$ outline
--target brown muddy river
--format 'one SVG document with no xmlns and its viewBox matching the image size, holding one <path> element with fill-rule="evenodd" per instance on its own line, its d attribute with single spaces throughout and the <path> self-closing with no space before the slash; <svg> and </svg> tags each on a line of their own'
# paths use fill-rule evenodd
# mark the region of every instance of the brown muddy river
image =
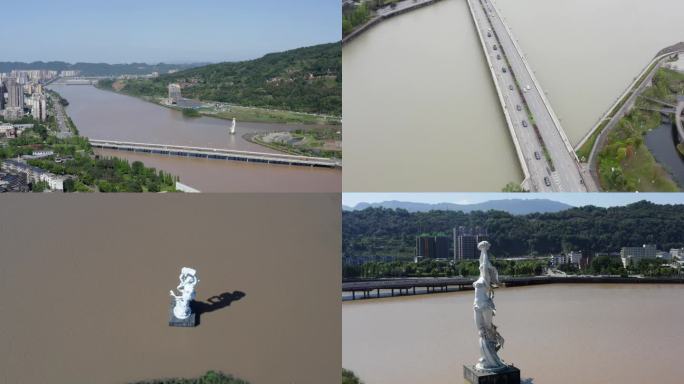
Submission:
<svg viewBox="0 0 684 384">
<path fill-rule="evenodd" d="M 238 122 L 236 135 L 228 135 L 230 121 L 208 117 L 186 118 L 180 112 L 156 105 L 136 98 L 100 90 L 92 86 L 55 85 L 51 87 L 69 101 L 67 112 L 79 129 L 81 134 L 92 139 L 96 139 L 217 148 L 273 153 L 277 151 L 250 142 L 242 138 L 244 134 L 298 129 L 305 126 Z M 311 169 L 307 167 L 286 167 L 264 164 L 248 164 L 230 161 L 211 161 L 139 154 L 117 151 L 107 151 L 109 155 L 125 158 L 131 161 L 142 160 L 149 166 L 164 170 L 180 177 L 182 182 L 204 192 L 335 192 L 341 190 L 341 171 L 337 169 Z"/>
<path fill-rule="evenodd" d="M 331 383 L 339 380 L 341 355 L 340 336 L 341 323 L 339 296 L 340 195 L 316 195 L 273 194 L 64 196 L 66 195 L 3 196 L 0 202 L 0 293 L 0 383 L 62 383 L 66 384 L 119 383 L 163 377 L 193 377 L 214 369 L 240 377 L 253 383 Z M 195 328 L 173 328 L 168 326 L 169 290 L 178 286 L 178 274 L 184 265 L 198 270 L 197 299 L 204 301 L 213 295 L 242 292 L 245 296 L 225 307 L 201 315 L 201 324 Z"/>
<path fill-rule="evenodd" d="M 536 384 L 584 383 L 589 384 L 620 383 L 681 383 L 684 372 L 681 358 L 684 354 L 684 334 L 681 321 L 684 317 L 684 286 L 680 285 L 548 285 L 533 287 L 498 289 L 496 293 L 497 314 L 494 320 L 506 342 L 499 356 L 521 369 L 522 378 Z M 479 356 L 477 335 L 473 319 L 473 291 L 398 298 L 363 300 L 343 303 L 343 366 L 354 371 L 368 384 L 407 384 L 411 383 L 450 384 L 463 382 L 463 364 L 475 364 Z"/>
</svg>

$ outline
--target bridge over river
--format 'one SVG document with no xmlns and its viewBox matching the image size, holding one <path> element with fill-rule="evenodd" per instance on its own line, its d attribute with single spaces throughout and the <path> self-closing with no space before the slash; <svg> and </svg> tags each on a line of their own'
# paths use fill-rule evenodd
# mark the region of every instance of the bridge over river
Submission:
<svg viewBox="0 0 684 384">
<path fill-rule="evenodd" d="M 585 192 L 594 188 L 585 184 L 584 169 L 580 164 L 574 150 L 548 100 L 520 48 L 496 7 L 491 0 L 467 0 L 501 104 L 525 178 L 522 186 L 529 191 L 552 192 Z"/>
<path fill-rule="evenodd" d="M 225 149 L 194 147 L 173 145 L 127 142 L 91 139 L 90 144 L 96 148 L 101 148 L 132 152 L 136 152 L 174 156 L 200 158 L 249 162 L 297 166 L 336 168 L 341 167 L 341 162 L 333 159 L 292 155 L 268 153 L 254 152 Z"/>
</svg>

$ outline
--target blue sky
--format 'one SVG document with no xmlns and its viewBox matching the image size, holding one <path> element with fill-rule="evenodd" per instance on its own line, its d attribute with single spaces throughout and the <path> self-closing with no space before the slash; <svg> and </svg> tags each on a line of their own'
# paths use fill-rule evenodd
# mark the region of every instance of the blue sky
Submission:
<svg viewBox="0 0 684 384">
<path fill-rule="evenodd" d="M 341 38 L 341 6 L 339 0 L 184 0 L 94 0 L 23 0 L 2 2 L 2 22 L 3 39 L 1 61 L 48 61 L 125 63 L 130 62 L 213 62 L 251 59 L 272 52 L 336 41 Z"/>
<path fill-rule="evenodd" d="M 678 193 L 518 193 L 415 193 L 343 193 L 342 204 L 352 207 L 361 202 L 366 202 L 370 203 L 395 200 L 408 202 L 429 203 L 440 203 L 444 202 L 462 204 L 472 204 L 491 200 L 514 199 L 547 199 L 562 202 L 574 206 L 592 205 L 602 207 L 620 206 L 643 200 L 647 200 L 660 204 L 684 204 L 684 194 Z"/>
</svg>

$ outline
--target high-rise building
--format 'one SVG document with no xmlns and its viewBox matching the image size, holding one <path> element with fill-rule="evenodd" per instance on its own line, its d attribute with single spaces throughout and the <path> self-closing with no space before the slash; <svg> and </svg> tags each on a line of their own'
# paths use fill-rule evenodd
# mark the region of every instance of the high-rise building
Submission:
<svg viewBox="0 0 684 384">
<path fill-rule="evenodd" d="M 416 257 L 421 257 L 430 258 L 434 257 L 435 251 L 435 238 L 432 236 L 417 236 L 416 239 Z"/>
<path fill-rule="evenodd" d="M 638 263 L 641 259 L 655 259 L 657 255 L 657 250 L 655 245 L 646 244 L 641 247 L 622 247 L 620 254 L 624 267 L 627 268 L 630 264 L 634 264 Z"/>
<path fill-rule="evenodd" d="M 487 236 L 486 231 L 477 226 L 474 230 L 463 227 L 458 228 L 454 228 L 453 232 L 454 252 L 454 260 L 457 261 L 471 259 L 476 259 L 479 257 L 479 253 L 477 249 L 477 245 L 479 242 L 487 240 Z"/>
<path fill-rule="evenodd" d="M 47 121 L 47 100 L 44 94 L 34 93 L 30 100 L 31 109 L 31 113 L 34 119 L 41 121 Z"/>
<path fill-rule="evenodd" d="M 16 78 L 9 77 L 7 81 L 7 85 L 8 99 L 7 108 L 24 108 L 24 102 L 23 85 L 19 84 Z"/>
<path fill-rule="evenodd" d="M 178 104 L 181 99 L 181 88 L 179 84 L 169 84 L 168 88 L 169 102 L 172 104 Z"/>
<path fill-rule="evenodd" d="M 450 238 L 447 236 L 418 236 L 416 239 L 416 257 L 444 259 L 449 258 Z"/>
<path fill-rule="evenodd" d="M 4 110 L 5 108 L 5 87 L 3 82 L 1 80 L 0 83 L 0 110 Z"/>
</svg>

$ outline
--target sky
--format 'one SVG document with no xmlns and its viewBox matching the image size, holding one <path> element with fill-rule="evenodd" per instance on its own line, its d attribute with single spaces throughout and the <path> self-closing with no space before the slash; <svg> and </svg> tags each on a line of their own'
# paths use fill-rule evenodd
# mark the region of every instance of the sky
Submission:
<svg viewBox="0 0 684 384">
<path fill-rule="evenodd" d="M 611 193 L 604 192 L 600 193 L 344 193 L 342 197 L 342 204 L 351 207 L 362 202 L 372 203 L 395 200 L 407 202 L 428 203 L 440 203 L 473 204 L 493 200 L 516 199 L 548 199 L 568 204 L 576 207 L 590 205 L 601 207 L 624 206 L 638 201 L 647 200 L 659 204 L 684 204 L 684 194 L 676 193 Z"/>
<path fill-rule="evenodd" d="M 296 0 L 292 1 L 274 0 L 105 0 L 22 0 L 2 2 L 2 29 L 5 35 L 0 61 L 48 61 L 126 63 L 135 62 L 156 63 L 160 62 L 173 63 L 234 61 L 256 58 L 268 53 L 341 40 L 341 6 L 339 0 Z"/>
</svg>

